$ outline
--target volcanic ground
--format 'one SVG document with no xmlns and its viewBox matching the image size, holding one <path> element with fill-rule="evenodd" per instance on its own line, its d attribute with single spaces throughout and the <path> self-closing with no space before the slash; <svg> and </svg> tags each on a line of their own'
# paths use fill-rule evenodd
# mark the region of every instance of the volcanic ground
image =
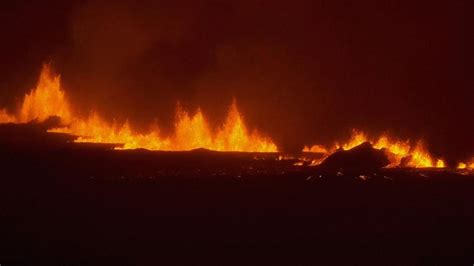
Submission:
<svg viewBox="0 0 474 266">
<path fill-rule="evenodd" d="M 326 265 L 331 264 L 362 265 L 471 265 L 474 261 L 474 203 L 473 198 L 474 174 L 467 170 L 387 168 L 351 171 L 326 171 L 306 165 L 298 165 L 299 160 L 277 153 L 239 153 L 198 150 L 186 152 L 154 152 L 143 150 L 113 150 L 114 145 L 74 144 L 70 135 L 46 133 L 41 124 L 0 125 L 0 155 L 1 167 L 0 190 L 0 264 L 5 265 L 36 265 L 40 264 L 83 265 L 95 264 L 138 265 Z"/>
</svg>

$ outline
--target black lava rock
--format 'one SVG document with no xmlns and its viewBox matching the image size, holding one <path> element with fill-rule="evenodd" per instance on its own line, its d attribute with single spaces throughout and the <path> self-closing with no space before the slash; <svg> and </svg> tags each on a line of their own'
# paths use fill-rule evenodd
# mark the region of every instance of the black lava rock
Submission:
<svg viewBox="0 0 474 266">
<path fill-rule="evenodd" d="M 349 150 L 340 149 L 325 159 L 319 167 L 320 170 L 333 172 L 338 171 L 345 173 L 367 173 L 381 168 L 391 163 L 390 162 L 385 153 L 384 149 L 375 149 L 369 142 L 365 142 Z"/>
</svg>

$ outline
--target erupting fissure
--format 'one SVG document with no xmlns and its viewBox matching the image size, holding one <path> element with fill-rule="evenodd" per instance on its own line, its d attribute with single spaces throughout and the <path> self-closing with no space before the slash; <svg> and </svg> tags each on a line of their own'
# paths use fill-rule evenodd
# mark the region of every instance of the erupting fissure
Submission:
<svg viewBox="0 0 474 266">
<path fill-rule="evenodd" d="M 199 109 L 192 115 L 180 108 L 177 113 L 174 133 L 170 136 L 164 137 L 159 134 L 158 126 L 154 126 L 150 132 L 144 134 L 135 132 L 130 127 L 128 122 L 122 123 L 108 122 L 95 112 L 85 118 L 75 115 L 61 87 L 60 76 L 53 73 L 50 66 L 46 64 L 43 68 L 36 88 L 26 95 L 21 106 L 15 115 L 11 115 L 5 109 L 0 109 L 0 123 L 25 123 L 34 120 L 41 122 L 52 116 L 61 117 L 62 126 L 48 131 L 66 133 L 78 136 L 77 142 L 111 143 L 124 145 L 120 149 L 130 149 L 143 148 L 151 150 L 166 150 L 175 151 L 202 148 L 219 151 L 268 152 L 278 152 L 277 146 L 268 138 L 261 135 L 256 131 L 250 132 L 234 101 L 231 106 L 224 124 L 216 130 L 211 130 L 202 111 Z"/>
<path fill-rule="evenodd" d="M 193 115 L 181 108 L 178 108 L 174 125 L 174 132 L 168 136 L 161 136 L 158 125 L 151 125 L 149 133 L 140 133 L 133 131 L 128 122 L 121 123 L 104 120 L 98 113 L 93 112 L 86 117 L 79 116 L 73 110 L 70 103 L 61 87 L 60 76 L 54 74 L 49 64 L 45 64 L 42 69 L 37 87 L 25 96 L 17 111 L 13 115 L 4 109 L 0 109 L 0 123 L 27 123 L 33 121 L 42 122 L 52 116 L 60 117 L 61 125 L 48 131 L 50 132 L 67 133 L 77 136 L 76 142 L 107 143 L 118 144 L 117 149 L 133 149 L 142 148 L 152 150 L 182 151 L 203 148 L 218 151 L 267 152 L 278 152 L 278 148 L 271 139 L 261 135 L 256 130 L 250 131 L 247 127 L 235 101 L 231 105 L 227 116 L 223 124 L 216 129 L 211 129 L 202 111 L 198 108 Z M 336 143 L 333 147 L 329 148 L 321 145 L 305 146 L 303 152 L 324 154 L 319 160 L 312 160 L 310 165 L 318 165 L 328 156 L 339 149 L 348 150 L 365 142 L 370 142 L 375 149 L 384 149 L 392 167 L 396 166 L 422 168 L 430 167 L 445 168 L 445 162 L 441 159 L 435 159 L 425 148 L 421 140 L 412 146 L 410 141 L 401 141 L 383 135 L 376 139 L 369 139 L 365 133 L 354 130 L 350 140 L 343 144 Z M 467 162 L 462 162 L 457 165 L 457 169 L 474 169 L 474 158 Z"/>
</svg>

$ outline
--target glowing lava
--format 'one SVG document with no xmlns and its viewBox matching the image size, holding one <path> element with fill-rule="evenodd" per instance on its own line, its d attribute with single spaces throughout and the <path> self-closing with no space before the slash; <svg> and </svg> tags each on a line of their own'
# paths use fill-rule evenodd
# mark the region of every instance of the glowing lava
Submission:
<svg viewBox="0 0 474 266">
<path fill-rule="evenodd" d="M 304 145 L 303 152 L 317 153 L 321 153 L 325 154 L 329 152 L 328 151 L 324 146 L 320 145 L 314 145 L 310 147 Z"/>
<path fill-rule="evenodd" d="M 7 123 L 16 122 L 16 118 L 13 116 L 7 113 L 8 112 L 4 109 L 0 109 L 0 123 Z"/>
<path fill-rule="evenodd" d="M 462 162 L 458 163 L 457 168 L 458 169 L 474 169 L 474 158 L 472 158 L 470 162 L 464 163 L 466 162 Z"/>
<path fill-rule="evenodd" d="M 87 142 L 123 144 L 122 149 L 129 149 L 143 148 L 151 150 L 190 150 L 200 148 L 221 151 L 268 152 L 278 152 L 277 146 L 268 138 L 262 136 L 256 131 L 250 132 L 234 101 L 231 106 L 225 122 L 216 130 L 211 130 L 202 111 L 199 109 L 192 115 L 180 108 L 177 112 L 174 132 L 171 136 L 165 137 L 161 136 L 157 125 L 152 125 L 148 133 L 138 133 L 133 131 L 127 122 L 123 123 L 111 122 L 105 120 L 98 114 L 94 112 L 85 118 L 75 115 L 72 110 L 64 92 L 61 88 L 59 75 L 54 75 L 49 65 L 44 65 L 36 88 L 26 95 L 21 106 L 14 116 L 0 108 L 0 123 L 25 123 L 34 120 L 41 122 L 52 116 L 59 116 L 64 126 L 50 130 L 52 132 L 68 133 L 79 137 L 75 142 Z"/>
<path fill-rule="evenodd" d="M 19 113 L 19 118 L 20 122 L 28 122 L 36 119 L 42 121 L 53 115 L 60 117 L 66 123 L 70 122 L 72 117 L 68 101 L 66 100 L 64 91 L 61 90 L 60 83 L 60 76 L 55 76 L 52 71 L 50 65 L 44 65 L 36 89 L 27 94 L 26 94 Z"/>
<path fill-rule="evenodd" d="M 420 140 L 415 146 L 410 145 L 410 141 L 403 141 L 392 139 L 385 135 L 380 136 L 378 139 L 374 140 L 369 139 L 366 134 L 360 131 L 353 130 L 350 140 L 343 144 L 336 143 L 333 148 L 327 150 L 331 153 L 339 149 L 349 150 L 365 142 L 369 142 L 377 149 L 385 149 L 387 156 L 391 162 L 389 167 L 402 166 L 421 168 L 435 167 L 438 168 L 446 168 L 445 164 L 443 160 L 439 159 L 435 161 L 426 149 Z M 310 148 L 305 147 L 304 152 L 312 152 L 312 150 L 323 151 L 324 149 L 320 145 L 316 145 Z"/>
</svg>

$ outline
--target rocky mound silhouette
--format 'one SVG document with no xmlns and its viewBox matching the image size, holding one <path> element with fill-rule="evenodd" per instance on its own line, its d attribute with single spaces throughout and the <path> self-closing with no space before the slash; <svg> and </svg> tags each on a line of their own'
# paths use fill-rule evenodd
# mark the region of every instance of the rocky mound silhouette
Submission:
<svg viewBox="0 0 474 266">
<path fill-rule="evenodd" d="M 325 171 L 332 171 L 330 172 L 338 171 L 356 173 L 363 173 L 373 171 L 381 168 L 390 164 L 390 162 L 386 155 L 384 149 L 375 149 L 368 141 L 348 150 L 339 149 L 324 160 L 319 167 L 320 170 Z"/>
</svg>

